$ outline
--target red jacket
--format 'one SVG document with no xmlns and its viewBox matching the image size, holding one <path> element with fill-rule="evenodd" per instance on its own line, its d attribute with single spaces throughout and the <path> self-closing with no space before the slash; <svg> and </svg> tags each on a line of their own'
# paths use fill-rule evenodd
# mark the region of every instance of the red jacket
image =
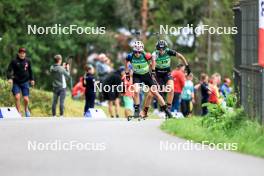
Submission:
<svg viewBox="0 0 264 176">
<path fill-rule="evenodd" d="M 72 96 L 77 96 L 78 94 L 83 95 L 84 95 L 85 91 L 85 87 L 83 85 L 83 77 L 81 77 L 78 83 L 76 83 L 72 89 Z"/>
<path fill-rule="evenodd" d="M 220 99 L 219 98 L 220 94 L 217 86 L 211 85 L 209 86 L 210 90 L 209 102 L 212 103 L 216 104 L 220 103 Z"/>
<path fill-rule="evenodd" d="M 176 70 L 172 71 L 171 75 L 174 81 L 174 92 L 177 93 L 181 93 L 185 84 L 185 76 L 184 72 L 183 72 L 179 70 Z"/>
</svg>

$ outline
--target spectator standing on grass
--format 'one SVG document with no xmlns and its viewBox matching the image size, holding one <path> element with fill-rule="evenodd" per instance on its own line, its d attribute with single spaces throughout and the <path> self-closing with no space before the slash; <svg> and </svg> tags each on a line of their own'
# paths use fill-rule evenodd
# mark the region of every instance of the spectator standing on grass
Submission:
<svg viewBox="0 0 264 176">
<path fill-rule="evenodd" d="M 190 74 L 186 76 L 186 79 L 181 96 L 181 110 L 182 114 L 186 117 L 192 112 L 192 103 L 194 103 L 194 85 L 192 79 L 193 81 L 193 75 L 191 72 Z"/>
<path fill-rule="evenodd" d="M 83 83 L 84 77 L 80 77 L 79 80 L 80 81 L 76 83 L 72 89 L 72 98 L 76 100 L 79 99 L 81 99 L 85 93 L 85 86 L 84 88 Z"/>
<path fill-rule="evenodd" d="M 220 94 L 218 86 L 221 82 L 221 77 L 219 73 L 216 73 L 212 75 L 211 78 L 209 86 L 209 102 L 215 104 L 220 104 L 222 103 L 222 99 L 220 98 Z"/>
<path fill-rule="evenodd" d="M 86 73 L 85 73 L 83 81 L 83 85 L 85 88 L 85 103 L 84 112 L 84 116 L 88 117 L 89 115 L 89 111 L 88 113 L 89 108 L 94 108 L 96 95 L 95 85 L 94 68 L 92 65 L 86 65 L 85 68 Z"/>
<path fill-rule="evenodd" d="M 101 53 L 101 55 L 100 53 L 96 59 L 95 67 L 96 69 L 97 77 L 98 81 L 102 83 L 109 72 L 110 71 L 109 66 L 104 63 L 107 61 L 107 58 L 105 54 L 103 53 Z M 100 102 L 101 104 L 103 101 L 103 95 L 101 94 L 100 93 L 98 97 Z"/>
<path fill-rule="evenodd" d="M 133 107 L 134 103 L 133 105 L 133 88 L 132 84 L 133 86 L 132 75 L 132 70 L 130 70 L 130 79 L 128 80 L 126 79 L 125 68 L 121 67 L 123 68 L 120 69 L 124 68 L 123 69 L 123 71 L 121 71 L 121 75 L 122 79 L 125 89 L 123 95 L 124 104 L 125 112 L 125 117 L 131 116 L 133 113 L 134 108 Z"/>
<path fill-rule="evenodd" d="M 20 102 L 20 96 L 21 98 L 20 92 L 22 92 L 22 94 L 24 101 L 24 105 L 25 115 L 26 117 L 30 117 L 30 112 L 28 108 L 29 100 L 29 91 L 30 83 L 33 87 L 35 83 L 33 76 L 31 62 L 26 56 L 26 49 L 24 48 L 19 48 L 16 58 L 11 61 L 8 67 L 7 73 L 7 77 L 8 81 L 12 86 L 12 92 L 15 98 L 16 106 L 17 110 L 21 115 Z"/>
<path fill-rule="evenodd" d="M 203 73 L 202 73 L 200 77 L 200 83 L 196 85 L 195 84 L 195 88 L 196 90 L 200 88 L 201 92 L 201 105 L 202 105 L 209 102 L 209 76 L 207 74 Z M 208 112 L 208 110 L 206 106 L 202 106 L 202 116 L 206 115 Z"/>
<path fill-rule="evenodd" d="M 108 111 L 110 115 L 111 118 L 115 118 L 113 117 L 119 118 L 120 102 L 119 97 L 122 92 L 120 92 L 117 87 L 122 85 L 121 75 L 124 71 L 122 67 L 118 70 L 113 72 L 106 76 L 106 77 L 103 82 L 103 96 L 105 101 L 106 100 L 108 103 Z M 115 105 L 115 114 L 113 108 Z M 108 87 L 111 89 L 104 89 L 105 88 L 106 88 Z"/>
<path fill-rule="evenodd" d="M 226 77 L 224 80 L 224 83 L 221 85 L 220 90 L 221 95 L 226 99 L 229 94 L 230 94 L 232 90 L 230 86 L 231 84 L 231 80 L 230 79 Z"/>
<path fill-rule="evenodd" d="M 63 117 L 64 113 L 64 103 L 66 95 L 66 89 L 67 85 L 66 82 L 66 78 L 68 79 L 70 78 L 70 74 L 69 69 L 70 68 L 69 64 L 63 63 L 62 65 L 62 56 L 58 54 L 54 58 L 55 64 L 50 67 L 50 71 L 52 76 L 53 96 L 52 109 L 52 113 L 53 117 L 56 117 L 56 109 L 58 98 L 60 101 L 60 116 Z"/>
<path fill-rule="evenodd" d="M 176 69 L 177 70 L 172 71 L 171 75 L 174 81 L 174 96 L 172 105 L 171 110 L 171 112 L 178 112 L 179 110 L 181 98 L 181 94 L 184 86 L 185 84 L 185 65 L 181 64 L 179 64 Z"/>
</svg>

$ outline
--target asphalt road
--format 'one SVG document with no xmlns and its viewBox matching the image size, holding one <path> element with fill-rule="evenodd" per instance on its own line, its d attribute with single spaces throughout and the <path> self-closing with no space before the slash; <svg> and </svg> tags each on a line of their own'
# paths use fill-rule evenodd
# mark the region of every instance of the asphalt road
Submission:
<svg viewBox="0 0 264 176">
<path fill-rule="evenodd" d="M 169 135 L 158 129 L 163 120 L 132 121 L 108 119 L 56 119 L 47 118 L 43 119 L 10 119 L 0 120 L 0 176 L 35 176 L 39 175 L 48 176 L 50 175 L 75 176 L 83 175 L 88 176 L 166 176 L 213 176 L 217 175 L 222 176 L 264 176 L 264 159 L 254 157 L 226 151 L 210 150 L 206 146 L 202 151 L 194 149 L 190 150 L 179 146 L 188 142 L 186 141 Z M 73 147 L 71 151 L 69 147 Z"/>
</svg>

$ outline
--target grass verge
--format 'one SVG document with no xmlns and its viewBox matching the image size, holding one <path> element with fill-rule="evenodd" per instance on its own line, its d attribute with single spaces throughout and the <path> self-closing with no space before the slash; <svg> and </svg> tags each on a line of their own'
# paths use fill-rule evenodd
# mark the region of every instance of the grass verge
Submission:
<svg viewBox="0 0 264 176">
<path fill-rule="evenodd" d="M 161 129 L 170 134 L 183 138 L 197 142 L 202 143 L 202 141 L 207 141 L 214 144 L 223 143 L 237 143 L 237 151 L 243 153 L 252 155 L 260 157 L 264 157 L 264 127 L 259 124 L 259 123 L 251 121 L 247 119 L 243 119 L 236 127 L 230 128 L 228 130 L 220 129 L 211 129 L 204 125 L 204 119 L 200 117 L 191 117 L 193 118 L 179 119 L 175 119 L 166 121 L 161 125 Z"/>
</svg>

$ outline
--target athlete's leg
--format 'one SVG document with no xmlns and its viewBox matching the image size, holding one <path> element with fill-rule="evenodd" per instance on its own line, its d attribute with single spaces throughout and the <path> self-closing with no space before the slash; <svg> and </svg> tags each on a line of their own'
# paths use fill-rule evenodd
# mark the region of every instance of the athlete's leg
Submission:
<svg viewBox="0 0 264 176">
<path fill-rule="evenodd" d="M 161 110 L 165 112 L 167 116 L 167 117 L 172 118 L 172 115 L 168 109 L 168 108 L 162 96 L 159 94 L 158 89 L 156 85 L 152 85 L 151 87 L 151 91 L 152 93 L 157 99 L 161 107 Z"/>
<path fill-rule="evenodd" d="M 167 105 L 170 110 L 172 105 L 174 94 L 174 81 L 170 79 L 171 80 L 168 80 L 166 85 L 168 90 L 166 91 L 168 91 L 167 94 Z"/>
<path fill-rule="evenodd" d="M 145 99 L 143 111 L 142 110 L 140 114 L 142 117 L 146 117 L 150 106 L 153 99 L 153 95 L 151 91 L 150 90 L 147 94 L 146 98 Z"/>
<path fill-rule="evenodd" d="M 139 116 L 139 111 L 140 97 L 139 98 L 140 94 L 140 87 L 139 83 L 135 83 L 134 86 L 134 98 L 133 96 L 134 104 L 134 116 Z"/>
</svg>

